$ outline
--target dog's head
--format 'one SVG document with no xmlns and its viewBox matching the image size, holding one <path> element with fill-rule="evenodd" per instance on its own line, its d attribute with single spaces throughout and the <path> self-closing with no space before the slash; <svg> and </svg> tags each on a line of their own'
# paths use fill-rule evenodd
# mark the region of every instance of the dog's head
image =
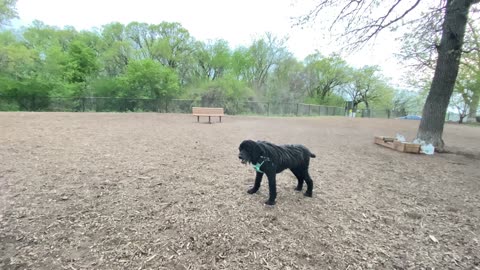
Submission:
<svg viewBox="0 0 480 270">
<path fill-rule="evenodd" d="M 255 164 L 256 163 L 260 160 L 261 155 L 263 155 L 263 151 L 262 150 L 259 146 L 257 142 L 250 140 L 245 140 L 240 144 L 239 149 L 239 154 L 238 156 L 242 163 L 242 164 L 251 163 Z"/>
</svg>

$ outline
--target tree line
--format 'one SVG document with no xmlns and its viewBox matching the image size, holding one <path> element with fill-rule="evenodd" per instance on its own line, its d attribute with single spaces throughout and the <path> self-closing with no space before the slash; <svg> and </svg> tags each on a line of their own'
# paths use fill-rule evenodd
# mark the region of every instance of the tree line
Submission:
<svg viewBox="0 0 480 270">
<path fill-rule="evenodd" d="M 378 66 L 352 67 L 338 55 L 326 55 L 316 52 L 298 61 L 287 48 L 285 38 L 280 38 L 268 33 L 252 41 L 250 45 L 233 48 L 224 40 L 198 41 L 181 24 L 174 22 L 163 22 L 156 24 L 133 22 L 126 25 L 114 22 L 89 31 L 79 31 L 72 27 L 59 28 L 36 21 L 29 26 L 17 29 L 5 29 L 0 32 L 0 95 L 18 98 L 34 97 L 119 97 L 161 99 L 182 98 L 208 100 L 221 100 L 227 103 L 242 100 L 253 100 L 275 102 L 304 102 L 327 105 L 344 106 L 345 100 L 352 101 L 355 107 L 393 108 L 397 91 L 391 87 Z"/>
</svg>

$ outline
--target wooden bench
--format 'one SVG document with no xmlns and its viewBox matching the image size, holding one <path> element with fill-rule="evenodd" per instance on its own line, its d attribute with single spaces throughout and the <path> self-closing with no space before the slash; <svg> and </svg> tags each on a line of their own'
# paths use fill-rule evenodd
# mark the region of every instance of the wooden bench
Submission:
<svg viewBox="0 0 480 270">
<path fill-rule="evenodd" d="M 415 153 L 419 154 L 420 152 L 420 144 L 405 142 L 398 141 L 396 138 L 391 137 L 379 136 L 375 136 L 374 141 L 374 143 L 402 152 L 411 153 Z"/>
<path fill-rule="evenodd" d="M 200 115 L 201 116 L 208 116 L 209 120 L 209 123 L 211 123 L 211 117 L 219 117 L 220 123 L 221 121 L 222 116 L 224 116 L 224 109 L 222 108 L 218 108 L 198 107 L 192 107 L 192 114 L 195 116 L 197 116 L 197 122 L 199 122 Z"/>
</svg>

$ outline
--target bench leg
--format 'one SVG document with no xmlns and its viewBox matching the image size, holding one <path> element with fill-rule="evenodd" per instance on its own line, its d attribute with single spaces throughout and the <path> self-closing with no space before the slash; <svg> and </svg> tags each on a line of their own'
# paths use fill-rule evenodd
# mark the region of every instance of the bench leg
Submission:
<svg viewBox="0 0 480 270">
<path fill-rule="evenodd" d="M 197 116 L 197 122 L 199 122 L 199 116 Z"/>
<path fill-rule="evenodd" d="M 220 122 L 223 122 L 221 121 L 222 117 L 220 115 L 219 118 Z"/>
<path fill-rule="evenodd" d="M 209 123 L 211 123 L 211 116 L 209 116 Z"/>
</svg>

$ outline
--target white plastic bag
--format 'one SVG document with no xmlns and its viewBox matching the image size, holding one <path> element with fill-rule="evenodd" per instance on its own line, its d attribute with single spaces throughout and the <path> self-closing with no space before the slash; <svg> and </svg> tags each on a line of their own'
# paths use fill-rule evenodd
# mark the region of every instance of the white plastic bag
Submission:
<svg viewBox="0 0 480 270">
<path fill-rule="evenodd" d="M 397 140 L 401 142 L 406 142 L 406 138 L 402 135 L 397 133 L 396 136 L 396 140 Z"/>
<path fill-rule="evenodd" d="M 421 145 L 421 152 L 428 155 L 432 155 L 434 154 L 434 150 L 435 150 L 433 145 L 431 144 L 426 144 Z"/>
<path fill-rule="evenodd" d="M 416 139 L 412 142 L 422 145 L 420 147 L 420 152 L 429 155 L 433 155 L 435 150 L 434 146 L 431 144 L 425 144 L 427 143 L 422 140 Z"/>
</svg>

